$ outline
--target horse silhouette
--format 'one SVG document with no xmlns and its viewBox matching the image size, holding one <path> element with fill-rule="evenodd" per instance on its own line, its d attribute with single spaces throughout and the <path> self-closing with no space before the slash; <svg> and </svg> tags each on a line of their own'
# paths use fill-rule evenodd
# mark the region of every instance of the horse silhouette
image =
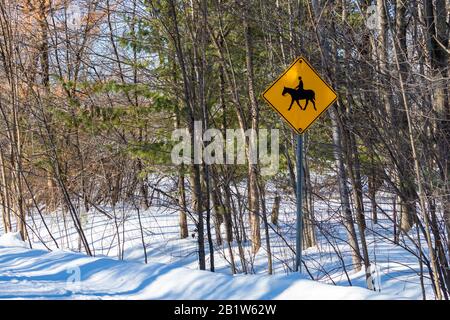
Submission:
<svg viewBox="0 0 450 320">
<path fill-rule="evenodd" d="M 284 87 L 282 94 L 285 97 L 286 93 L 290 95 L 292 99 L 288 111 L 290 110 L 294 102 L 296 102 L 298 106 L 299 106 L 301 110 L 306 110 L 307 104 L 311 101 L 315 110 L 317 111 L 315 104 L 315 92 L 312 90 L 307 90 L 290 88 Z M 306 103 L 304 108 L 302 108 L 299 102 L 299 100 L 306 100 Z"/>
</svg>

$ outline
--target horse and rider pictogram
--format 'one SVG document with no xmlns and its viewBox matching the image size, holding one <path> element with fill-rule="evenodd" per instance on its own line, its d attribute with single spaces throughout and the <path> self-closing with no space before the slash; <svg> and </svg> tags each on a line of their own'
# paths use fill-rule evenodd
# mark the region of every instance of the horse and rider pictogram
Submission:
<svg viewBox="0 0 450 320">
<path fill-rule="evenodd" d="M 336 101 L 337 97 L 335 92 L 319 75 L 306 59 L 300 57 L 293 62 L 265 91 L 263 97 L 282 117 L 296 132 L 300 134 L 305 132 L 309 127 L 330 105 Z M 311 102 L 313 108 L 306 109 Z M 299 108 L 292 108 L 295 104 Z M 304 107 L 302 105 L 304 100 Z"/>
<path fill-rule="evenodd" d="M 299 84 L 295 89 L 291 88 L 284 87 L 282 94 L 283 96 L 287 94 L 288 94 L 292 97 L 291 103 L 287 111 L 291 110 L 293 103 L 296 102 L 298 106 L 299 106 L 301 110 L 305 110 L 309 102 L 311 101 L 315 110 L 317 111 L 315 104 L 315 92 L 312 90 L 304 90 L 303 87 L 303 82 L 301 77 L 299 77 Z M 299 100 L 306 100 L 306 103 L 304 108 L 302 108 L 299 102 Z"/>
</svg>

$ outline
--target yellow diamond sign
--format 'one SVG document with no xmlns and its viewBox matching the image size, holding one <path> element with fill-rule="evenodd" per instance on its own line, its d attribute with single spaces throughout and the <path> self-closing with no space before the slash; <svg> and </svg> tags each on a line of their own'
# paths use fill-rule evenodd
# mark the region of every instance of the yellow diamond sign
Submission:
<svg viewBox="0 0 450 320">
<path fill-rule="evenodd" d="M 293 62 L 265 91 L 262 96 L 298 134 L 304 133 L 315 120 L 332 104 L 336 101 L 337 97 L 336 92 L 323 80 L 305 58 L 301 57 Z"/>
</svg>

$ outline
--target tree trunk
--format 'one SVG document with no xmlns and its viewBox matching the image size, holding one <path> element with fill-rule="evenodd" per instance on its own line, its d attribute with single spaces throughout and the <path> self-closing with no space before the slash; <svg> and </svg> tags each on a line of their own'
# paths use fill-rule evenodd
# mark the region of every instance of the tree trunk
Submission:
<svg viewBox="0 0 450 320">
<path fill-rule="evenodd" d="M 182 46 L 177 17 L 175 4 L 173 0 L 169 0 L 169 15 L 172 21 L 173 33 L 173 39 L 175 48 L 183 79 L 184 95 L 184 101 L 188 115 L 188 123 L 191 140 L 191 145 L 193 146 L 197 143 L 195 135 L 195 122 L 198 118 L 198 111 L 195 107 L 195 102 L 192 95 L 193 87 L 187 73 L 184 54 Z M 196 160 L 192 158 L 193 162 L 191 169 L 191 175 L 193 190 L 192 198 L 194 213 L 198 216 L 197 226 L 198 260 L 200 270 L 205 270 L 206 266 L 204 236 L 203 200 L 201 186 L 201 175 L 200 177 L 201 165 Z"/>
<path fill-rule="evenodd" d="M 8 181 L 6 175 L 5 165 L 3 154 L 3 149 L 0 149 L 0 164 L 1 168 L 0 168 L 2 188 L 1 201 L 2 199 L 2 213 L 4 228 L 5 233 L 12 232 L 11 220 L 10 209 L 9 188 Z"/>
<path fill-rule="evenodd" d="M 185 185 L 184 187 L 185 182 L 183 170 L 185 169 L 182 165 L 179 171 L 178 188 L 178 196 L 179 214 L 179 218 L 180 238 L 182 239 L 187 238 L 189 234 L 188 230 L 187 219 L 186 209 L 187 207 L 186 202 Z"/>
<path fill-rule="evenodd" d="M 252 251 L 255 255 L 261 246 L 260 223 L 260 205 L 258 189 L 258 165 L 254 162 L 257 156 L 256 154 L 252 154 L 254 151 L 252 144 L 256 144 L 257 137 L 250 137 L 248 147 L 248 167 L 249 203 L 250 223 L 252 246 Z M 247 16 L 249 13 L 250 8 L 249 3 L 245 2 L 244 4 L 243 22 L 245 39 L 246 59 L 247 78 L 249 101 L 250 99 L 250 108 L 251 128 L 255 133 L 258 128 L 259 117 L 258 110 L 258 104 L 256 98 L 254 86 L 253 61 L 253 54 L 252 33 Z"/>
<path fill-rule="evenodd" d="M 272 208 L 271 217 L 271 223 L 276 226 L 278 226 L 278 219 L 279 215 L 280 203 L 281 198 L 280 195 L 277 194 L 274 199 L 274 204 Z"/>
<path fill-rule="evenodd" d="M 450 124 L 448 120 L 450 117 L 450 111 L 448 81 L 448 67 L 449 31 L 447 19 L 448 11 L 445 0 L 436 0 L 434 6 L 432 0 L 423 0 L 425 14 L 426 34 L 429 60 L 431 61 L 432 73 L 433 102 L 433 106 L 436 113 L 436 117 L 435 126 L 437 130 L 437 142 L 439 158 L 439 168 L 444 187 L 442 191 L 444 195 L 442 198 L 443 206 L 444 219 L 448 233 L 450 233 L 450 185 L 447 183 L 450 179 Z M 450 238 L 448 241 L 448 247 L 450 250 Z"/>
<path fill-rule="evenodd" d="M 342 138 L 338 123 L 337 116 L 338 118 L 336 107 L 332 106 L 330 114 L 332 121 L 333 138 L 334 148 L 334 157 L 337 165 L 339 190 L 341 203 L 341 210 L 343 214 L 344 225 L 345 225 L 348 237 L 349 244 L 352 251 L 352 260 L 355 271 L 359 271 L 361 268 L 361 256 L 358 242 L 350 206 L 349 193 L 347 182 L 347 176 L 345 171 L 342 146 L 341 144 Z"/>
</svg>

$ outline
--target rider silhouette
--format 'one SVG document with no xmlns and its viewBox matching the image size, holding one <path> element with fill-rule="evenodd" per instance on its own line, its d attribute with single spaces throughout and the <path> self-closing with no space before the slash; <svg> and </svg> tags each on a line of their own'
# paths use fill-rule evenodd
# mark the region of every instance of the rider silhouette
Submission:
<svg viewBox="0 0 450 320">
<path fill-rule="evenodd" d="M 297 78 L 299 79 L 299 85 L 294 89 L 299 90 L 303 90 L 303 82 L 301 77 Z"/>
</svg>

